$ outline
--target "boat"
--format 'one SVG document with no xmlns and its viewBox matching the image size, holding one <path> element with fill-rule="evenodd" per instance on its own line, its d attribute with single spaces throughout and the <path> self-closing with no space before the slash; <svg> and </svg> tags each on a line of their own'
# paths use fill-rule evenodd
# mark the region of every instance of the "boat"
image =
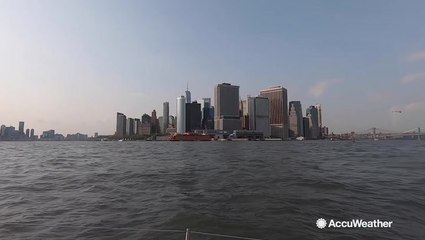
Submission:
<svg viewBox="0 0 425 240">
<path fill-rule="evenodd" d="M 177 133 L 170 137 L 170 141 L 211 141 L 211 137 L 207 134 L 188 133 L 179 134 Z"/>
</svg>

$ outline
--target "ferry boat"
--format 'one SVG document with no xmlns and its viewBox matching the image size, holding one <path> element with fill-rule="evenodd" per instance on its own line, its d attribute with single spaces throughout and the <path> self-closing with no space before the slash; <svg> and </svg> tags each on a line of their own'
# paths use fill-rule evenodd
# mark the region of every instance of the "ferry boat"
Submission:
<svg viewBox="0 0 425 240">
<path fill-rule="evenodd" d="M 170 141 L 211 141 L 211 137 L 207 134 L 186 133 L 182 134 L 178 134 L 176 133 L 170 137 Z"/>
</svg>

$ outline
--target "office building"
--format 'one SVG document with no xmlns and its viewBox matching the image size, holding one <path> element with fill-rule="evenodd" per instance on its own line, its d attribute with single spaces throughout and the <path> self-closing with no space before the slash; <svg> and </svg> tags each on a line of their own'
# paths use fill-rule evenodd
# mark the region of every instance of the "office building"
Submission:
<svg viewBox="0 0 425 240">
<path fill-rule="evenodd" d="M 30 132 L 30 138 L 34 138 L 34 129 L 31 129 Z"/>
<path fill-rule="evenodd" d="M 28 139 L 30 136 L 30 129 L 26 129 L 25 135 Z"/>
<path fill-rule="evenodd" d="M 135 119 L 134 120 L 134 134 L 138 136 L 141 135 L 141 120 L 137 118 Z"/>
<path fill-rule="evenodd" d="M 88 135 L 79 133 L 75 133 L 77 134 L 67 134 L 66 138 L 65 139 L 65 140 L 70 141 L 87 141 L 88 139 Z"/>
<path fill-rule="evenodd" d="M 139 129 L 139 132 L 141 132 L 141 135 L 144 136 L 150 136 L 151 134 L 151 123 L 149 122 L 150 123 L 144 122 L 142 122 L 141 125 L 141 129 Z"/>
<path fill-rule="evenodd" d="M 19 137 L 19 131 L 16 131 L 15 127 L 11 126 L 9 127 L 5 127 L 4 130 L 3 138 L 9 140 L 15 140 L 19 138 L 18 135 Z"/>
<path fill-rule="evenodd" d="M 188 88 L 188 83 L 187 85 L 187 90 L 185 91 L 186 99 L 185 97 L 186 101 L 185 103 L 191 103 L 191 93 Z"/>
<path fill-rule="evenodd" d="M 46 130 L 48 131 L 43 131 L 42 136 L 40 136 L 44 139 L 54 139 L 55 137 L 55 130 Z"/>
<path fill-rule="evenodd" d="M 6 128 L 6 126 L 5 125 L 1 125 L 0 132 L 0 136 L 4 136 Z"/>
<path fill-rule="evenodd" d="M 303 136 L 303 119 L 301 102 L 299 101 L 291 101 L 289 104 L 289 132 L 290 130 L 289 134 L 291 138 L 296 138 L 302 136 Z"/>
<path fill-rule="evenodd" d="M 249 130 L 256 130 L 254 131 L 263 133 L 263 137 L 265 138 L 269 138 L 271 134 L 270 124 L 269 111 L 269 99 L 265 97 L 248 97 L 247 102 L 248 113 L 249 119 Z"/>
<path fill-rule="evenodd" d="M 147 114 L 146 113 L 142 115 L 141 119 L 142 123 L 148 123 L 150 126 L 151 122 L 151 117 Z"/>
<path fill-rule="evenodd" d="M 306 111 L 306 116 L 309 120 L 309 133 L 310 139 L 318 139 L 320 134 L 320 131 L 318 123 L 318 112 L 316 107 L 314 106 L 310 106 Z"/>
<path fill-rule="evenodd" d="M 162 130 L 161 128 L 163 134 L 167 133 L 166 132 L 166 130 L 169 126 L 169 102 L 164 102 L 163 105 L 163 122 L 161 126 L 162 126 Z"/>
<path fill-rule="evenodd" d="M 25 122 L 21 121 L 19 123 L 19 132 L 20 134 L 24 134 L 24 123 Z"/>
<path fill-rule="evenodd" d="M 250 129 L 249 114 L 248 107 L 249 103 L 248 102 L 250 97 L 248 96 L 247 100 L 241 100 L 240 103 L 240 113 L 242 126 L 241 126 L 243 130 L 248 130 Z"/>
<path fill-rule="evenodd" d="M 263 90 L 260 91 L 260 96 L 269 98 L 269 112 L 271 131 L 271 137 L 276 138 L 288 139 L 289 129 L 288 108 L 287 89 L 279 86 L 278 87 L 274 87 Z"/>
<path fill-rule="evenodd" d="M 202 129 L 201 128 L 202 117 L 201 104 L 195 101 L 191 103 L 186 103 L 186 112 L 185 116 L 186 122 L 186 129 L 185 127 L 186 132 L 193 132 L 196 130 Z"/>
<path fill-rule="evenodd" d="M 309 139 L 310 137 L 310 131 L 309 118 L 305 117 L 303 117 L 303 136 L 305 139 Z"/>
<path fill-rule="evenodd" d="M 214 130 L 220 130 L 230 132 L 241 129 L 241 122 L 239 110 L 239 86 L 235 86 L 228 83 L 219 84 L 215 87 L 214 96 L 215 113 L 214 124 Z"/>
<path fill-rule="evenodd" d="M 159 116 L 158 119 L 158 127 L 159 125 L 158 129 L 159 131 L 157 132 L 163 134 L 164 123 L 164 119 L 163 116 Z"/>
<path fill-rule="evenodd" d="M 125 115 L 121 113 L 117 112 L 117 118 L 116 129 L 115 136 L 121 138 L 125 137 L 126 135 L 126 126 L 127 120 Z"/>
<path fill-rule="evenodd" d="M 319 137 L 320 139 L 323 135 L 324 136 L 323 128 L 324 126 L 323 127 L 322 116 L 322 111 L 321 104 L 316 104 L 316 106 L 318 114 L 318 123 L 319 133 Z"/>
<path fill-rule="evenodd" d="M 209 124 L 207 129 L 215 130 L 213 129 L 215 129 L 214 126 L 215 128 L 214 124 L 215 110 L 214 106 L 211 106 L 210 110 L 210 114 L 211 120 L 209 122 L 210 126 Z"/>
<path fill-rule="evenodd" d="M 214 115 L 213 110 L 211 104 L 211 98 L 203 98 L 201 102 L 202 114 L 202 121 L 201 128 L 204 129 L 214 129 Z"/>
<path fill-rule="evenodd" d="M 159 122 L 156 114 L 156 110 L 154 110 L 152 111 L 151 120 L 151 133 L 154 133 L 155 134 L 159 132 Z"/>
<path fill-rule="evenodd" d="M 126 136 L 130 136 L 130 137 L 134 135 L 135 134 L 134 131 L 134 119 L 132 118 L 127 118 L 126 129 Z"/>
<path fill-rule="evenodd" d="M 169 127 L 174 128 L 176 128 L 177 124 L 176 117 L 175 117 L 171 115 L 169 117 Z"/>
<path fill-rule="evenodd" d="M 178 134 L 182 134 L 186 132 L 186 100 L 184 96 L 182 96 L 177 98 L 177 111 L 176 115 L 177 121 L 177 127 L 176 131 Z"/>
</svg>

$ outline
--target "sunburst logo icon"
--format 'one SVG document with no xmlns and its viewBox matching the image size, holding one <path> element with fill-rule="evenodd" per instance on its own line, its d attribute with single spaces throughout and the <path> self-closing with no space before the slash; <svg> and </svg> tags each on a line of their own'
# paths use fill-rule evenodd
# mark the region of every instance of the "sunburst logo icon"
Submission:
<svg viewBox="0 0 425 240">
<path fill-rule="evenodd" d="M 317 218 L 316 225 L 319 229 L 322 229 L 326 227 L 327 225 L 327 223 L 325 219 L 321 218 L 319 218 L 318 220 Z"/>
</svg>

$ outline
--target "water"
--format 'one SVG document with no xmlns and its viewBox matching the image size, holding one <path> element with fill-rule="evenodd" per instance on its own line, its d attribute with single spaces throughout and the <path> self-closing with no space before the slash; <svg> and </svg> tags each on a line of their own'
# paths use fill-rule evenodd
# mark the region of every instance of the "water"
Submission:
<svg viewBox="0 0 425 240">
<path fill-rule="evenodd" d="M 265 239 L 425 239 L 425 141 L 330 142 L 324 141 L 300 142 L 0 142 L 0 239 L 184 239 L 184 233 L 162 233 L 131 230 L 152 228 L 184 230 L 188 227 L 196 231 L 219 233 Z M 362 219 L 367 220 L 381 219 L 395 222 L 392 228 L 358 229 L 318 229 L 315 222 L 319 217 L 338 220 Z M 203 239 L 224 239 L 197 235 L 192 235 L 192 240 Z"/>
</svg>

